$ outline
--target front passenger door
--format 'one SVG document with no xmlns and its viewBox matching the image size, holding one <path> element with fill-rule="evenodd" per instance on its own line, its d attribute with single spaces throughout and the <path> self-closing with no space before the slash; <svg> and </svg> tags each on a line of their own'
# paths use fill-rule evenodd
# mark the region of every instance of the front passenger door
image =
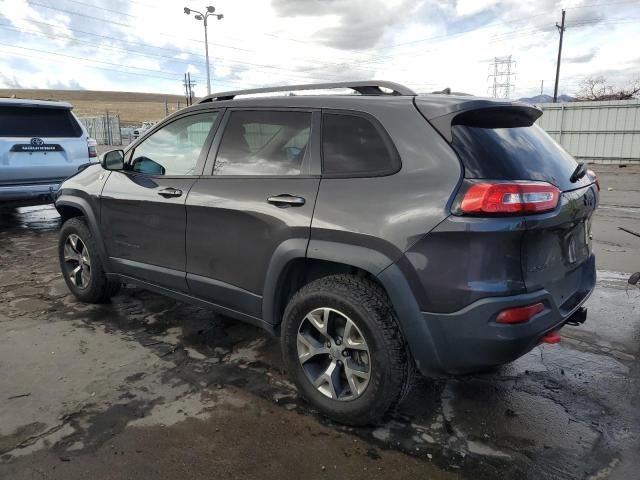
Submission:
<svg viewBox="0 0 640 480">
<path fill-rule="evenodd" d="M 218 115 L 216 110 L 181 117 L 161 127 L 134 147 L 124 171 L 112 171 L 103 189 L 101 201 L 101 226 L 111 266 L 115 272 L 154 284 L 184 292 L 188 292 L 185 276 L 185 233 L 186 223 L 185 200 L 197 177 L 201 173 Z"/>
</svg>

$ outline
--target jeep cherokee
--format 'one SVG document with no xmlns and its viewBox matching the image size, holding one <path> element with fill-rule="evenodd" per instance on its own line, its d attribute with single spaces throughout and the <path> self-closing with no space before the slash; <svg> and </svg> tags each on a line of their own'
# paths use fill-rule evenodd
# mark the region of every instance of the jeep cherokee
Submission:
<svg viewBox="0 0 640 480">
<path fill-rule="evenodd" d="M 409 388 L 415 368 L 426 376 L 468 372 L 512 362 L 542 342 L 556 343 L 561 326 L 584 321 L 587 312 L 582 306 L 595 285 L 595 265 L 590 243 L 590 222 L 600 194 L 595 175 L 577 162 L 534 123 L 542 111 L 518 102 L 445 94 L 418 95 L 400 84 L 372 81 L 258 89 L 215 94 L 166 118 L 126 149 L 107 152 L 99 164 L 85 169 L 63 183 L 55 204 L 64 221 L 59 238 L 60 265 L 70 291 L 83 302 L 102 302 L 114 295 L 122 283 L 133 284 L 246 321 L 280 337 L 284 361 L 299 391 L 321 412 L 338 421 L 358 426 L 377 421 L 397 406 Z M 250 94 L 349 87 L 358 94 L 270 96 Z"/>
</svg>

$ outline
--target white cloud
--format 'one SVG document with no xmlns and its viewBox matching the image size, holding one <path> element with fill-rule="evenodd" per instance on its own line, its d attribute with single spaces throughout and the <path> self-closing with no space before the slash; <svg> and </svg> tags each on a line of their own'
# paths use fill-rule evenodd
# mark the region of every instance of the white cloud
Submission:
<svg viewBox="0 0 640 480">
<path fill-rule="evenodd" d="M 620 3 L 614 8 L 583 6 L 601 3 L 590 0 L 540 0 L 534 3 L 517 0 L 308 0 L 275 0 L 271 2 L 248 0 L 219 0 L 214 3 L 223 20 L 210 19 L 209 34 L 213 90 L 270 85 L 369 78 L 384 78 L 407 84 L 421 92 L 447 87 L 484 96 L 488 89 L 487 68 L 493 56 L 512 55 L 517 62 L 516 96 L 527 96 L 538 92 L 541 79 L 549 89 L 553 83 L 558 36 L 555 28 L 562 6 L 568 9 L 560 90 L 570 93 L 583 77 L 605 72 L 613 81 L 625 79 L 637 71 L 640 61 L 633 47 L 640 42 L 640 29 L 631 20 L 640 16 L 640 4 Z M 9 85 L 14 77 L 28 80 L 31 86 L 69 84 L 75 77 L 85 88 L 182 93 L 182 75 L 188 70 L 197 83 L 196 94 L 203 95 L 206 87 L 203 23 L 183 13 L 183 5 L 198 7 L 198 2 L 175 0 L 152 3 L 147 0 L 123 3 L 123 12 L 117 15 L 101 9 L 114 9 L 108 1 L 95 0 L 90 15 L 113 20 L 101 22 L 61 11 L 31 8 L 25 0 L 0 0 L 0 21 L 21 32 L 0 29 L 0 43 L 89 59 L 94 62 L 60 57 L 2 46 L 6 54 L 0 84 Z M 84 11 L 76 4 L 51 7 L 79 13 Z"/>
<path fill-rule="evenodd" d="M 458 0 L 456 6 L 456 10 L 459 16 L 467 16 L 475 14 L 495 6 L 498 2 L 498 0 Z"/>
</svg>

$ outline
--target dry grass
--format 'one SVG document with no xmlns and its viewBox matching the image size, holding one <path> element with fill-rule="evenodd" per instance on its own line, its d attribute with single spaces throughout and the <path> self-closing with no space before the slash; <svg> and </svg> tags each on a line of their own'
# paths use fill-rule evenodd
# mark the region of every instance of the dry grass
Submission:
<svg viewBox="0 0 640 480">
<path fill-rule="evenodd" d="M 106 111 L 120 115 L 120 119 L 123 126 L 132 125 L 138 125 L 144 121 L 158 121 L 165 117 L 165 102 L 167 102 L 169 113 L 176 112 L 178 105 L 182 109 L 185 105 L 185 100 L 183 96 L 158 94 L 127 92 L 96 91 L 80 90 L 76 91 L 70 90 L 8 89 L 0 89 L 0 97 L 9 97 L 37 99 L 54 99 L 68 102 L 74 105 L 74 112 L 79 116 L 87 116 L 104 115 Z"/>
</svg>

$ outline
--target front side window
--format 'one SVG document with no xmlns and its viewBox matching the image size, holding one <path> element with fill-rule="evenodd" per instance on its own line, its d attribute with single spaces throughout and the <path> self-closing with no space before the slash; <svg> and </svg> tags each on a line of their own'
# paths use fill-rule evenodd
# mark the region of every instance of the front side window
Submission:
<svg viewBox="0 0 640 480">
<path fill-rule="evenodd" d="M 322 143 L 323 157 L 323 173 L 333 175 L 358 176 L 372 176 L 388 174 L 398 170 L 400 166 L 400 160 L 389 139 L 367 118 L 357 115 L 326 113 L 323 116 L 323 139 Z"/>
<path fill-rule="evenodd" d="M 141 142 L 134 150 L 130 165 L 131 171 L 152 175 L 193 175 L 201 152 L 207 137 L 216 119 L 218 112 L 207 112 L 181 118 L 163 127 Z"/>
<path fill-rule="evenodd" d="M 310 138 L 311 112 L 285 111 L 233 111 L 223 135 L 214 166 L 214 175 L 299 175 Z"/>
</svg>

